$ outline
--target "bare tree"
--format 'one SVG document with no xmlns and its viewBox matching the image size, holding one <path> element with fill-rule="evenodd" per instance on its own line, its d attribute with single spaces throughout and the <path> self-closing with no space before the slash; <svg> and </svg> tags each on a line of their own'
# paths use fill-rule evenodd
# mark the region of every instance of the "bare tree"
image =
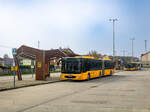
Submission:
<svg viewBox="0 0 150 112">
<path fill-rule="evenodd" d="M 91 51 L 90 51 L 88 55 L 94 57 L 96 59 L 101 59 L 102 57 L 102 55 L 97 52 L 98 51 L 93 50 Z"/>
<path fill-rule="evenodd" d="M 5 59 L 9 58 L 8 54 L 4 54 L 3 58 Z"/>
</svg>

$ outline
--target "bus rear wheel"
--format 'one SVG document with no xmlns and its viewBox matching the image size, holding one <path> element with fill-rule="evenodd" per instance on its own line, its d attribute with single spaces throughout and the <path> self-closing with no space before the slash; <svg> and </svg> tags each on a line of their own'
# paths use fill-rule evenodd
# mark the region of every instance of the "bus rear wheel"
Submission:
<svg viewBox="0 0 150 112">
<path fill-rule="evenodd" d="M 99 78 L 101 78 L 101 72 L 99 72 Z"/>
<path fill-rule="evenodd" d="M 110 77 L 112 75 L 112 71 L 110 71 Z"/>
<path fill-rule="evenodd" d="M 90 80 L 90 74 L 88 74 L 87 80 Z"/>
</svg>

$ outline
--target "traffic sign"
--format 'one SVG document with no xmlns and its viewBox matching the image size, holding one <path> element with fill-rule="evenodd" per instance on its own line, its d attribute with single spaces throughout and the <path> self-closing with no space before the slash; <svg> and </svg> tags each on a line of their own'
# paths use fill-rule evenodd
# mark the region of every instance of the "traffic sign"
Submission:
<svg viewBox="0 0 150 112">
<path fill-rule="evenodd" d="M 38 68 L 41 68 L 42 64 L 41 62 L 38 62 L 37 65 Z"/>
<path fill-rule="evenodd" d="M 12 54 L 15 55 L 17 54 L 17 49 L 16 48 L 12 48 Z"/>
<path fill-rule="evenodd" d="M 15 66 L 15 71 L 17 71 L 18 70 L 18 66 Z"/>
<path fill-rule="evenodd" d="M 18 66 L 11 66 L 11 71 L 17 71 L 18 70 Z"/>
<path fill-rule="evenodd" d="M 31 68 L 33 69 L 34 67 L 32 64 Z"/>
<path fill-rule="evenodd" d="M 14 71 L 14 66 L 11 66 L 11 71 Z"/>
</svg>

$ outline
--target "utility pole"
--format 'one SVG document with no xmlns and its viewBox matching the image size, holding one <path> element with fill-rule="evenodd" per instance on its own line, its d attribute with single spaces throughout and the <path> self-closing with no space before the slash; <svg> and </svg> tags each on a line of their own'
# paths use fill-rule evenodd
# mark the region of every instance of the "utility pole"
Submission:
<svg viewBox="0 0 150 112">
<path fill-rule="evenodd" d="M 132 41 L 132 59 L 133 61 L 134 53 L 134 42 L 135 38 L 131 38 L 130 40 Z"/>
<path fill-rule="evenodd" d="M 16 88 L 16 71 L 15 67 L 16 69 L 15 62 L 15 56 L 17 53 L 17 49 L 16 48 L 12 48 L 13 61 L 13 63 L 12 68 L 14 69 L 12 69 L 14 77 L 14 82 L 13 80 L 14 88 Z"/>
<path fill-rule="evenodd" d="M 121 51 L 123 52 L 123 56 L 125 56 L 126 50 Z"/>
<path fill-rule="evenodd" d="M 40 47 L 40 41 L 38 39 L 38 50 Z"/>
<path fill-rule="evenodd" d="M 147 40 L 145 40 L 145 52 L 147 52 Z"/>
<path fill-rule="evenodd" d="M 108 20 L 113 22 L 113 62 L 115 58 L 115 22 L 119 20 L 117 19 L 110 19 Z"/>
</svg>

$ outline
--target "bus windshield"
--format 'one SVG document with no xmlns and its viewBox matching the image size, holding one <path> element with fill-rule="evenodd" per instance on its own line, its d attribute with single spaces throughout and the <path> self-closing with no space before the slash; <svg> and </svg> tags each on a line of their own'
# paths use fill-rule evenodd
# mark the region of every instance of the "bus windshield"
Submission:
<svg viewBox="0 0 150 112">
<path fill-rule="evenodd" d="M 81 73 L 81 63 L 79 59 L 66 59 L 68 58 L 62 60 L 62 67 L 61 72 L 63 73 L 67 73 L 70 74 L 68 73 L 73 74 L 77 74 Z"/>
<path fill-rule="evenodd" d="M 124 67 L 131 68 L 136 67 L 136 64 L 134 63 L 129 63 Z"/>
</svg>

